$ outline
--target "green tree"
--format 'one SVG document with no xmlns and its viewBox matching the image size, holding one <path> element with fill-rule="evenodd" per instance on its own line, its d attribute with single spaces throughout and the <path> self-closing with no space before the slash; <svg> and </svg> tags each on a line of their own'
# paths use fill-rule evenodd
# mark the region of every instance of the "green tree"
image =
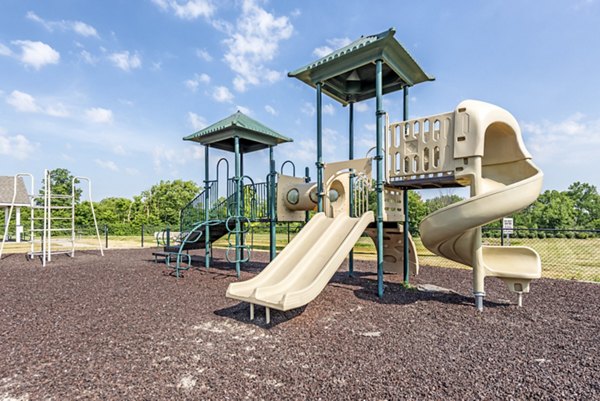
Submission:
<svg viewBox="0 0 600 401">
<path fill-rule="evenodd" d="M 600 197 L 595 186 L 587 183 L 575 182 L 569 186 L 566 195 L 573 201 L 575 210 L 575 226 L 579 228 L 594 228 L 594 226 L 600 219 Z"/>
<path fill-rule="evenodd" d="M 441 193 L 436 197 L 429 199 L 425 202 L 426 204 L 428 215 L 440 209 L 460 201 L 464 199 L 456 194 L 448 193 L 445 194 Z"/>
<path fill-rule="evenodd" d="M 565 229 L 572 228 L 575 224 L 575 202 L 568 196 L 566 192 L 561 192 L 554 190 L 547 190 L 541 194 L 534 204 L 528 208 L 528 213 L 531 213 L 531 219 L 538 228 L 550 228 Z"/>
<path fill-rule="evenodd" d="M 50 171 L 50 183 L 52 195 L 71 195 L 72 193 L 73 174 L 67 169 L 63 168 L 58 168 Z M 45 178 L 42 181 L 42 186 L 39 192 L 39 196 L 43 199 L 38 200 L 38 204 L 42 204 L 46 185 Z M 82 189 L 75 187 L 75 202 L 79 203 L 81 199 Z M 68 203 L 63 200 L 61 201 L 57 200 L 56 204 L 61 204 Z M 75 184 L 79 184 L 80 180 L 75 180 Z"/>
<path fill-rule="evenodd" d="M 143 205 L 141 212 L 146 216 L 142 222 L 151 223 L 157 223 L 165 225 L 170 225 L 175 227 L 179 225 L 180 210 L 186 205 L 199 193 L 200 189 L 198 185 L 192 181 L 175 180 L 173 181 L 162 181 L 158 184 L 153 185 L 150 189 L 142 192 L 140 199 Z"/>
</svg>

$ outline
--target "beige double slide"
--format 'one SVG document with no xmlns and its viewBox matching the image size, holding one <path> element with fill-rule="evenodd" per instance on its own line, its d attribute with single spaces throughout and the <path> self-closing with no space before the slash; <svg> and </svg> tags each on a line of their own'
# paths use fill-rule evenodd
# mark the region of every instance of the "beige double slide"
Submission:
<svg viewBox="0 0 600 401">
<path fill-rule="evenodd" d="M 271 263 L 259 274 L 250 280 L 230 284 L 226 295 L 227 297 L 284 311 L 304 306 L 317 297 L 333 276 L 367 227 L 373 220 L 373 212 L 368 211 L 359 218 L 353 218 L 343 214 L 333 218 L 328 217 L 323 213 L 316 214 Z"/>
</svg>

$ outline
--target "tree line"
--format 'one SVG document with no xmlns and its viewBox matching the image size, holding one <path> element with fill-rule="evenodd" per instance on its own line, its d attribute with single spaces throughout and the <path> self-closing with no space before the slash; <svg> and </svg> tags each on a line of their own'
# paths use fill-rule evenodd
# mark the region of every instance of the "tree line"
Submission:
<svg viewBox="0 0 600 401">
<path fill-rule="evenodd" d="M 175 180 L 159 182 L 130 199 L 122 197 L 110 197 L 93 203 L 99 227 L 109 226 L 110 235 L 138 235 L 143 224 L 148 230 L 170 227 L 174 230 L 179 230 L 180 210 L 200 193 L 201 189 L 194 181 Z M 575 182 L 565 191 L 545 190 L 534 203 L 523 210 L 512 215 L 515 227 L 563 229 L 583 229 L 600 230 L 600 196 L 595 186 L 587 183 Z M 460 196 L 450 193 L 442 193 L 430 199 L 424 199 L 419 192 L 409 191 L 409 222 L 411 234 L 418 235 L 419 224 L 425 216 L 439 209 L 463 200 Z M 82 198 L 82 190 L 78 188 L 75 194 L 75 226 L 83 232 L 90 232 L 93 228 L 93 218 L 89 202 Z M 71 194 L 71 181 L 73 176 L 68 169 L 55 169 L 51 174 L 52 193 L 66 195 Z M 27 232 L 29 225 L 29 214 L 25 210 L 22 214 L 22 223 Z M 376 200 L 374 190 L 369 199 L 370 209 L 375 210 Z M 499 221 L 487 226 L 493 228 L 502 225 Z M 60 211 L 66 216 L 70 216 L 70 211 Z M 0 216 L 3 222 L 3 212 Z M 71 224 L 65 220 L 64 224 Z M 42 189 L 39 194 L 43 195 Z"/>
</svg>

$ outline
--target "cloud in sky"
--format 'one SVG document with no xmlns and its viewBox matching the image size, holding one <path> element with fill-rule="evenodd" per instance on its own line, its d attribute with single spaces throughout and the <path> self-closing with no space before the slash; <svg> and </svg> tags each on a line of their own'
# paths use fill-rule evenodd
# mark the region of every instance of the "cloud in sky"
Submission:
<svg viewBox="0 0 600 401">
<path fill-rule="evenodd" d="M 185 86 L 192 91 L 195 92 L 200 84 L 209 84 L 211 80 L 210 76 L 205 73 L 201 73 L 203 74 L 195 74 L 193 78 L 184 81 Z"/>
<path fill-rule="evenodd" d="M 197 57 L 207 62 L 209 62 L 213 61 L 213 58 L 209 52 L 204 49 L 197 49 L 196 52 Z"/>
<path fill-rule="evenodd" d="M 140 56 L 136 53 L 132 54 L 128 51 L 121 52 L 116 52 L 109 55 L 109 59 L 116 67 L 121 69 L 125 71 L 130 71 L 141 67 L 142 63 Z"/>
<path fill-rule="evenodd" d="M 80 21 L 70 21 L 66 20 L 54 21 L 46 20 L 42 18 L 32 11 L 29 11 L 26 15 L 27 19 L 34 21 L 40 24 L 45 27 L 48 31 L 52 32 L 56 29 L 64 31 L 71 31 L 79 35 L 86 37 L 92 37 L 99 38 L 98 32 L 94 27 L 90 25 Z"/>
<path fill-rule="evenodd" d="M 193 20 L 202 17 L 211 17 L 215 11 L 215 7 L 211 1 L 207 0 L 189 0 L 185 1 L 175 0 L 153 0 L 151 1 L 164 11 L 169 11 L 179 18 L 187 20 Z"/>
<path fill-rule="evenodd" d="M 18 160 L 24 160 L 30 157 L 37 147 L 36 145 L 30 142 L 28 138 L 21 134 L 13 135 L 8 135 L 4 130 L 0 128 L 0 155 L 14 158 Z"/>
<path fill-rule="evenodd" d="M 39 111 L 40 109 L 36 103 L 35 98 L 29 94 L 16 90 L 15 90 L 6 98 L 6 102 L 13 107 L 16 111 L 23 112 L 27 112 L 34 113 Z"/>
<path fill-rule="evenodd" d="M 239 105 L 238 106 L 237 104 L 236 109 L 244 114 L 249 115 L 253 114 L 252 113 L 251 109 L 250 109 L 247 107 Z"/>
<path fill-rule="evenodd" d="M 82 60 L 86 63 L 91 65 L 95 65 L 98 61 L 98 59 L 89 52 L 86 50 L 82 50 L 79 55 L 81 60 Z"/>
<path fill-rule="evenodd" d="M 60 54 L 49 45 L 39 41 L 21 40 L 12 41 L 12 44 L 21 47 L 21 53 L 16 56 L 21 62 L 27 66 L 30 66 L 37 70 L 46 65 L 57 64 L 60 59 Z"/>
<path fill-rule="evenodd" d="M 0 56 L 11 56 L 12 54 L 12 52 L 10 48 L 9 48 L 5 45 L 1 43 L 0 44 Z"/>
<path fill-rule="evenodd" d="M 277 116 L 278 114 L 277 110 L 272 107 L 273 106 L 267 105 L 266 104 L 265 109 L 270 115 Z"/>
<path fill-rule="evenodd" d="M 335 113 L 335 108 L 331 103 L 330 105 L 329 103 L 324 105 L 322 110 L 323 112 L 323 114 L 330 115 L 334 115 Z"/>
<path fill-rule="evenodd" d="M 364 102 L 359 102 L 361 103 L 355 103 L 354 106 L 354 110 L 356 110 L 358 112 L 365 112 L 369 110 L 369 108 L 368 104 Z"/>
<path fill-rule="evenodd" d="M 98 107 L 88 108 L 90 109 L 85 110 L 85 115 L 88 121 L 94 123 L 102 124 L 111 123 L 113 120 L 113 114 L 111 110 Z"/>
<path fill-rule="evenodd" d="M 95 163 L 102 168 L 108 170 L 115 172 L 119 171 L 118 167 L 114 161 L 98 159 L 95 159 Z"/>
<path fill-rule="evenodd" d="M 258 85 L 263 82 L 275 82 L 283 76 L 281 72 L 271 69 L 267 65 L 276 55 L 281 41 L 290 38 L 293 32 L 293 26 L 286 16 L 277 17 L 263 9 L 255 0 L 242 0 L 242 13 L 238 18 L 234 27 L 227 23 L 216 21 L 213 25 L 220 29 L 226 30 L 229 36 L 224 42 L 227 48 L 224 58 L 230 69 L 236 73 L 233 83 L 237 91 L 244 92 L 249 85 Z"/>
<path fill-rule="evenodd" d="M 586 156 L 596 159 L 595 150 L 600 143 L 600 119 L 591 118 L 581 113 L 577 112 L 560 121 L 543 120 L 539 122 L 523 122 L 521 125 L 527 145 L 535 160 L 542 162 L 550 162 L 559 157 L 565 162 L 578 163 L 587 163 Z M 573 156 L 566 159 L 562 155 L 569 155 Z"/>
<path fill-rule="evenodd" d="M 204 128 L 209 125 L 208 124 L 205 118 L 197 114 L 192 112 L 188 112 L 188 122 L 191 127 L 196 131 L 198 131 Z"/>
<path fill-rule="evenodd" d="M 330 54 L 334 51 L 345 46 L 346 46 L 352 42 L 351 38 L 345 37 L 341 38 L 335 38 L 326 40 L 327 45 L 322 46 L 318 47 L 313 50 L 313 55 L 320 58 L 324 57 Z"/>
<path fill-rule="evenodd" d="M 66 106 L 60 102 L 43 107 L 39 105 L 36 99 L 30 94 L 17 90 L 13 90 L 6 98 L 6 102 L 19 112 L 34 113 L 40 113 L 55 117 L 68 117 L 70 114 Z"/>
<path fill-rule="evenodd" d="M 230 90 L 227 87 L 223 86 L 219 86 L 214 89 L 212 96 L 218 102 L 225 103 L 229 103 L 233 101 L 234 97 Z"/>
</svg>

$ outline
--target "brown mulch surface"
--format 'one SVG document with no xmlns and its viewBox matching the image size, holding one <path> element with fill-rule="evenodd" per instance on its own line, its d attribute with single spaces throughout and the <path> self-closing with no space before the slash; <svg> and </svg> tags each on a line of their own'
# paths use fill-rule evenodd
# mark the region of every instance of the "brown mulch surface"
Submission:
<svg viewBox="0 0 600 401">
<path fill-rule="evenodd" d="M 164 264 L 153 264 L 150 250 L 110 250 L 103 259 L 93 252 L 77 254 L 74 259 L 60 255 L 44 269 L 38 261 L 26 261 L 23 255 L 9 255 L 0 262 L 0 400 L 81 399 L 412 399 L 457 400 L 600 399 L 600 285 L 545 279 L 534 282 L 521 310 L 508 301 L 516 301 L 499 280 L 487 279 L 486 311 L 478 313 L 472 305 L 470 271 L 424 267 L 413 283 L 429 283 L 452 289 L 456 294 L 422 292 L 402 287 L 397 276 L 386 275 L 386 296 L 380 301 L 375 295 L 374 262 L 356 261 L 358 274 L 350 279 L 343 268 L 315 301 L 297 311 L 286 312 L 272 311 L 272 324 L 265 325 L 263 308 L 257 307 L 257 320 L 249 322 L 248 305 L 224 298 L 227 285 L 237 279 L 230 265 L 217 260 L 213 269 L 187 271 L 180 280 L 170 275 Z M 265 263 L 254 262 L 246 266 L 242 279 L 252 277 Z M 266 261 L 266 254 L 257 252 L 254 256 Z"/>
</svg>

